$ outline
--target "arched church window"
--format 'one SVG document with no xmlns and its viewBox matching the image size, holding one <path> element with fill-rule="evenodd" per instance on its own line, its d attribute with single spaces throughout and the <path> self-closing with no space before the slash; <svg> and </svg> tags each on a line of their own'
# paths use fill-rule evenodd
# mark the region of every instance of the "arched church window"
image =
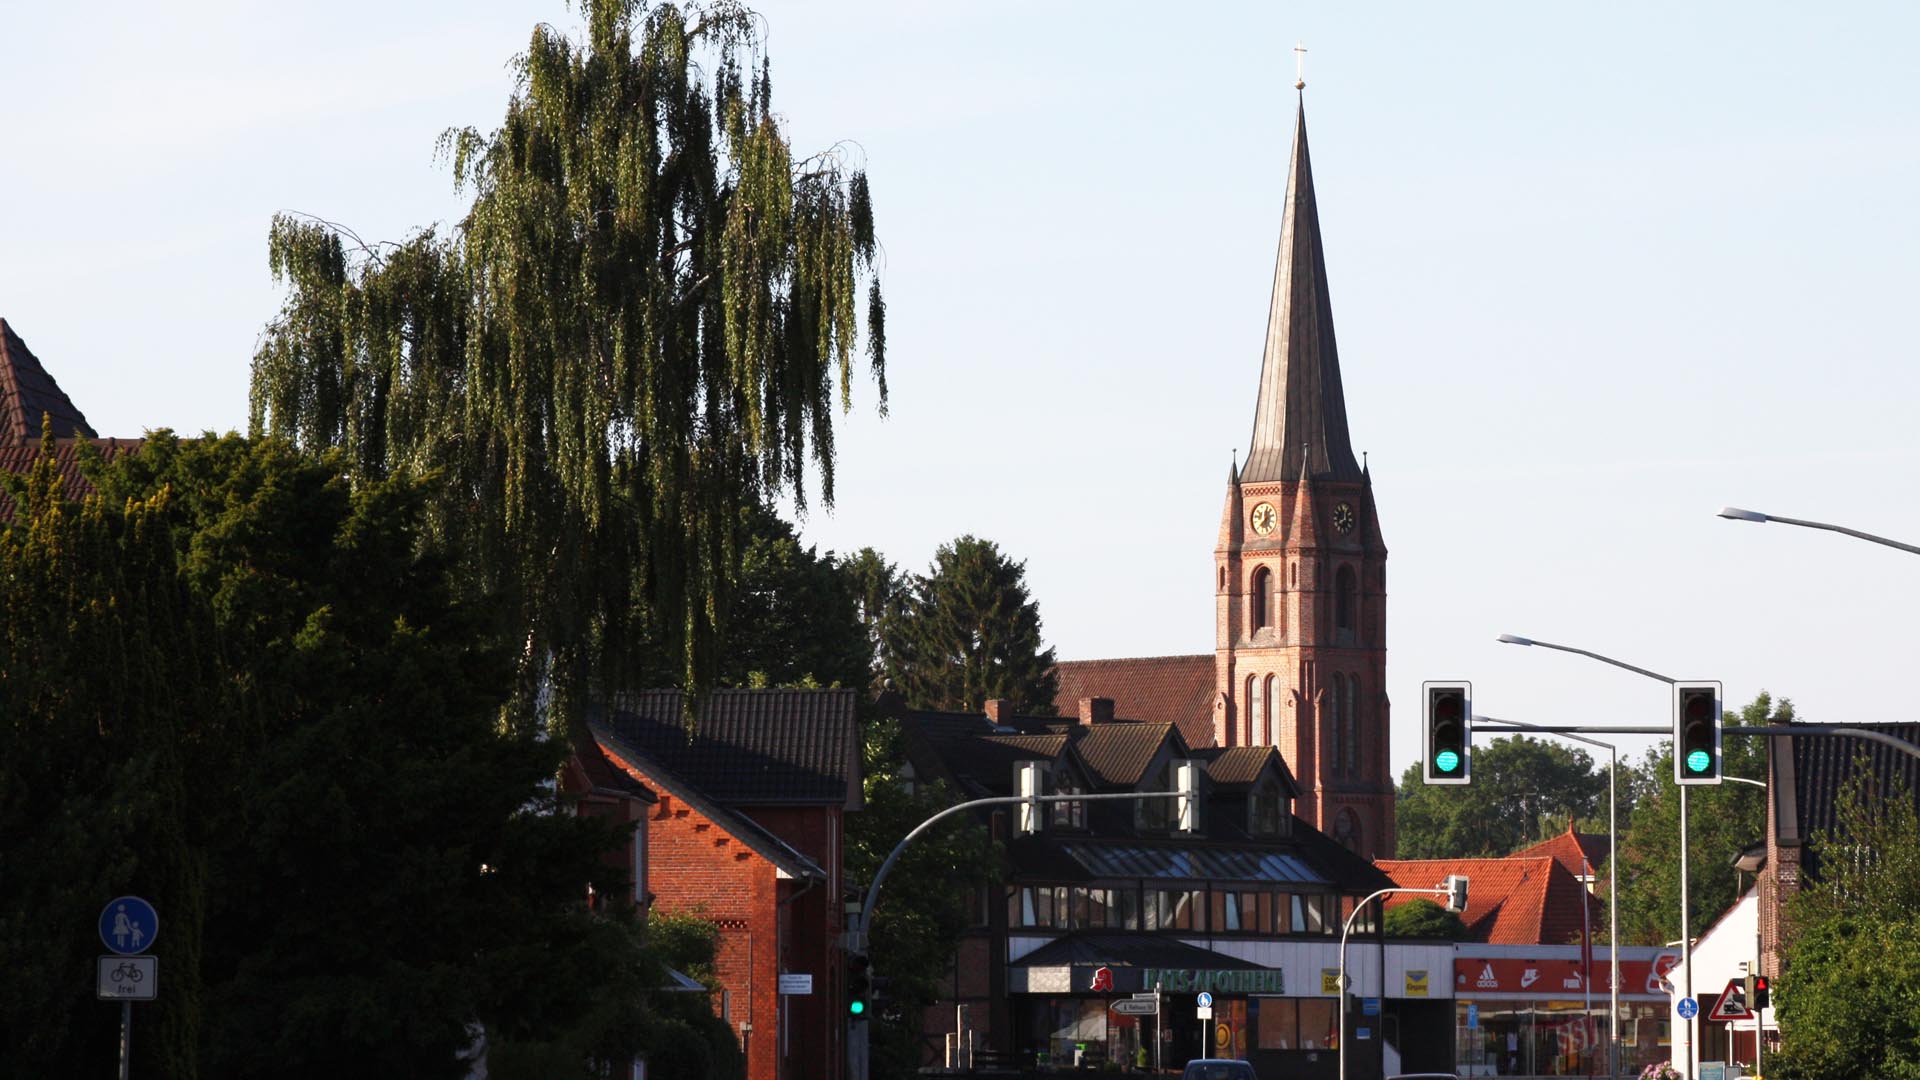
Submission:
<svg viewBox="0 0 1920 1080">
<path fill-rule="evenodd" d="M 1327 740 L 1326 751 L 1323 760 L 1328 771 L 1336 775 L 1341 772 L 1343 756 L 1342 747 L 1342 731 L 1340 720 L 1342 713 L 1342 700 L 1345 683 L 1344 677 L 1336 671 L 1329 681 L 1322 729 Z"/>
<path fill-rule="evenodd" d="M 1356 576 L 1350 566 L 1341 566 L 1336 577 L 1335 622 L 1336 630 L 1347 631 L 1353 628 L 1354 611 L 1356 604 Z"/>
<path fill-rule="evenodd" d="M 1298 566 L 1297 561 L 1291 565 L 1291 582 L 1293 587 L 1297 588 L 1299 583 Z"/>
<path fill-rule="evenodd" d="M 1263 736 L 1260 742 L 1265 745 L 1270 745 L 1274 744 L 1273 713 L 1276 699 L 1273 675 L 1266 676 L 1263 699 L 1262 718 Z"/>
<path fill-rule="evenodd" d="M 1262 723 L 1261 718 L 1266 715 L 1267 701 L 1265 693 L 1265 685 L 1258 675 L 1247 678 L 1247 698 L 1248 704 L 1246 716 L 1247 742 L 1252 743 L 1257 724 Z"/>
<path fill-rule="evenodd" d="M 1224 592 L 1226 586 L 1225 579 L 1225 567 L 1223 566 L 1218 569 L 1218 577 L 1217 588 Z"/>
<path fill-rule="evenodd" d="M 1336 817 L 1331 838 L 1357 854 L 1361 851 L 1363 838 L 1361 825 L 1356 814 L 1349 808 L 1343 808 Z"/>
<path fill-rule="evenodd" d="M 1271 591 L 1271 575 L 1267 568 L 1261 567 L 1255 571 L 1252 579 L 1251 600 L 1251 625 L 1255 630 L 1264 629 L 1269 625 L 1269 595 Z"/>
<path fill-rule="evenodd" d="M 1360 690 L 1360 683 L 1357 675 L 1348 676 L 1348 691 L 1345 701 L 1345 714 L 1344 719 L 1346 730 L 1344 738 L 1345 762 L 1345 770 L 1349 776 L 1358 775 L 1360 762 L 1358 721 Z"/>
</svg>

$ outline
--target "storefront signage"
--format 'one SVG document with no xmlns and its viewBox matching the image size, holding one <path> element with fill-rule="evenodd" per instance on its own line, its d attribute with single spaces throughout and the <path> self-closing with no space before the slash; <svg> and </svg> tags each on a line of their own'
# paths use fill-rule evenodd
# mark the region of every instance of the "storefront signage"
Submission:
<svg viewBox="0 0 1920 1080">
<path fill-rule="evenodd" d="M 1509 993 L 1553 997 L 1584 992 L 1587 988 L 1582 961 L 1572 958 L 1533 960 L 1498 958 L 1455 958 L 1455 996 L 1491 993 Z M 1621 993 L 1630 995 L 1659 993 L 1658 985 L 1666 955 L 1655 961 L 1625 961 L 1621 963 Z M 1607 992 L 1610 966 L 1602 955 L 1596 955 L 1592 967 L 1592 990 L 1596 993 Z M 1408 972 L 1408 994 L 1413 997 L 1412 972 Z"/>
<path fill-rule="evenodd" d="M 1429 997 L 1429 974 L 1427 970 L 1407 970 L 1405 974 L 1404 994 L 1408 997 Z"/>
<path fill-rule="evenodd" d="M 1337 994 L 1341 993 L 1340 978 L 1340 970 L 1336 968 L 1322 968 L 1321 973 L 1321 994 Z"/>
<path fill-rule="evenodd" d="M 1144 968 L 1142 972 L 1142 985 L 1147 988 L 1158 987 L 1165 991 L 1179 993 L 1205 991 L 1233 994 L 1285 994 L 1284 970 L 1275 968 L 1232 970 L 1185 969 L 1164 969 Z"/>
</svg>

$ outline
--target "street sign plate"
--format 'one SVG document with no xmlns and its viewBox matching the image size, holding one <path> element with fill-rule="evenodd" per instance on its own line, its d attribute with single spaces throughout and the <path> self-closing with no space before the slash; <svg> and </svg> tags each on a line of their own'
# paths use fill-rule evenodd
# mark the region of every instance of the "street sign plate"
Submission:
<svg viewBox="0 0 1920 1080">
<path fill-rule="evenodd" d="M 109 950 L 122 955 L 132 955 L 145 952 L 151 949 L 158 930 L 157 914 L 152 905 L 142 898 L 131 896 L 122 896 L 108 903 L 102 911 L 99 922 L 100 938 Z"/>
<path fill-rule="evenodd" d="M 1198 1020 L 1211 1020 L 1213 1017 L 1213 1009 L 1210 1006 L 1206 1007 L 1196 1007 L 1196 1014 Z"/>
<path fill-rule="evenodd" d="M 1470 1029 L 1478 1029 L 1478 1014 L 1477 1003 L 1469 1003 L 1467 1007 L 1467 1027 Z"/>
<path fill-rule="evenodd" d="M 1160 999 L 1160 993 L 1153 991 L 1146 992 L 1136 992 L 1130 995 L 1132 1000 L 1157 1001 Z"/>
<path fill-rule="evenodd" d="M 115 956 L 99 956 L 97 968 L 97 996 L 104 1000 L 152 1001 L 157 997 L 157 957 L 149 955 L 137 956 Z"/>
<path fill-rule="evenodd" d="M 1677 1003 L 1676 1010 L 1679 1016 L 1684 1019 L 1692 1019 L 1699 1012 L 1697 1000 L 1690 997 L 1684 997 Z"/>
<path fill-rule="evenodd" d="M 1201 992 L 1197 994 L 1196 1001 L 1197 1007 L 1202 1008 L 1210 1008 L 1213 1004 L 1213 995 L 1209 992 Z"/>
<path fill-rule="evenodd" d="M 1126 1015 L 1142 1016 L 1157 1015 L 1157 1004 L 1154 1000 L 1124 999 L 1113 1003 L 1111 1007 L 1114 1012 Z"/>
<path fill-rule="evenodd" d="M 1379 1015 L 1381 1010 L 1381 999 L 1377 997 L 1368 997 L 1362 999 L 1362 1007 L 1363 1015 L 1371 1017 Z"/>
<path fill-rule="evenodd" d="M 1745 1000 L 1745 989 L 1742 980 L 1729 980 L 1727 986 L 1714 1005 L 1707 1018 L 1712 1021 L 1749 1020 L 1753 1019 L 1753 1014 Z"/>
<path fill-rule="evenodd" d="M 811 973 L 780 973 L 778 977 L 777 986 L 778 993 L 782 995 L 811 995 L 813 991 L 813 977 Z"/>
</svg>

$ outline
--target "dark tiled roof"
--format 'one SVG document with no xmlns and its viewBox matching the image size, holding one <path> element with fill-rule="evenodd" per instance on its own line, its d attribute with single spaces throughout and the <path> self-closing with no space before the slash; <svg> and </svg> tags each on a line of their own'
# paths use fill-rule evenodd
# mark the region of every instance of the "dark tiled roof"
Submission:
<svg viewBox="0 0 1920 1080">
<path fill-rule="evenodd" d="M 1057 682 L 1055 705 L 1062 717 L 1077 716 L 1079 699 L 1097 697 L 1111 698 L 1115 703 L 1115 713 L 1141 722 L 1178 724 L 1189 746 L 1207 746 L 1213 744 L 1213 701 L 1216 691 L 1215 657 L 1211 654 L 1074 661 L 1059 662 L 1054 669 Z"/>
<path fill-rule="evenodd" d="M 42 436 L 44 417 L 51 417 L 55 438 L 91 438 L 96 434 L 84 417 L 7 322 L 0 318 L 0 446 L 18 446 Z"/>
<path fill-rule="evenodd" d="M 82 444 L 90 441 L 105 461 L 138 450 L 144 440 L 110 439 L 58 439 L 54 447 L 54 460 L 68 499 L 78 500 L 93 492 L 93 487 L 81 471 Z M 41 452 L 40 440 L 36 438 L 18 445 L 0 446 L 0 472 L 24 476 L 33 468 Z M 11 521 L 14 513 L 14 502 L 4 489 L 0 487 L 0 525 Z"/>
<path fill-rule="evenodd" d="M 627 744 L 726 805 L 856 804 L 860 797 L 859 750 L 856 691 L 848 689 L 825 690 L 717 690 L 706 696 L 691 732 L 684 723 L 684 696 L 674 689 L 617 694 L 612 712 L 596 706 L 588 714 Z"/>
<path fill-rule="evenodd" d="M 1113 722 L 1082 727 L 1083 734 L 1075 741 L 1075 749 L 1101 786 L 1122 789 L 1133 788 L 1139 784 L 1147 768 L 1170 737 L 1177 737 L 1175 727 L 1166 724 Z"/>
<path fill-rule="evenodd" d="M 825 879 L 826 873 L 817 863 L 754 821 L 722 805 L 708 794 L 639 749 L 624 742 L 619 735 L 602 725 L 590 722 L 589 728 L 599 749 L 612 765 L 641 783 L 650 783 L 685 803 L 779 869 L 796 878 Z"/>
<path fill-rule="evenodd" d="M 1050 967 L 1093 964 L 1181 969 L 1258 969 L 1262 965 L 1196 946 L 1162 935 L 1076 932 L 1057 939 L 1014 962 L 1018 966 Z"/>
<path fill-rule="evenodd" d="M 634 775 L 610 762 L 598 740 L 582 739 L 575 742 L 574 756 L 595 791 L 611 793 L 631 797 L 646 803 L 657 803 L 657 796 Z"/>
<path fill-rule="evenodd" d="M 1230 791 L 1251 786 L 1269 766 L 1275 769 L 1290 797 L 1298 797 L 1298 785 L 1277 749 L 1270 746 L 1246 746 L 1229 748 L 1206 748 L 1192 751 L 1195 758 L 1206 762 L 1209 781 L 1217 790 Z"/>
<path fill-rule="evenodd" d="M 1859 772 L 1861 762 L 1882 790 L 1901 783 L 1920 809 L 1920 759 L 1878 742 L 1856 738 L 1832 737 L 1800 737 L 1791 739 L 1791 807 L 1787 808 L 1796 817 L 1797 833 L 1781 835 L 1783 843 L 1796 835 L 1799 840 L 1815 840 L 1838 829 L 1840 796 L 1849 781 Z M 1920 744 L 1920 723 L 1862 724 L 1843 725 L 1877 732 L 1911 743 Z M 1802 856 L 1806 871 L 1817 876 L 1817 849 Z M 1798 730 L 1815 725 L 1793 725 Z M 1776 785 L 1776 797 L 1784 794 Z"/>
</svg>

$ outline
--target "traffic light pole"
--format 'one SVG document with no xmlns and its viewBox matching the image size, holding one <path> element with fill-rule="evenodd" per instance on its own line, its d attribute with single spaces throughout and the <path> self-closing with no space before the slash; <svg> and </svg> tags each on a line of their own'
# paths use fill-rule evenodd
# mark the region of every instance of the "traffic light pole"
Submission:
<svg viewBox="0 0 1920 1080">
<path fill-rule="evenodd" d="M 1347 916 L 1343 924 L 1339 963 L 1339 981 L 1340 997 L 1338 1014 L 1339 1034 L 1337 1049 L 1338 1059 L 1338 1080 L 1346 1080 L 1346 1068 L 1348 1037 L 1348 1025 L 1346 957 L 1350 931 L 1354 920 L 1375 900 L 1390 894 L 1409 893 L 1452 896 L 1451 885 L 1432 888 L 1388 888 L 1375 891 L 1355 906 L 1354 911 Z"/>
</svg>

